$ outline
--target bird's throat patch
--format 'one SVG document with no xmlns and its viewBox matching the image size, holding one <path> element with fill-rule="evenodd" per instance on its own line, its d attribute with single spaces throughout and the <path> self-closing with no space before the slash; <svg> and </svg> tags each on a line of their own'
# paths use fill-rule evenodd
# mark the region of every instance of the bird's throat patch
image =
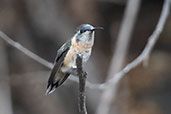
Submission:
<svg viewBox="0 0 171 114">
<path fill-rule="evenodd" d="M 92 48 L 93 44 L 93 42 L 82 44 L 84 43 L 78 43 L 76 40 L 76 38 L 73 38 L 72 41 L 72 45 L 73 47 L 78 49 L 80 51 L 84 51 L 90 48 Z"/>
</svg>

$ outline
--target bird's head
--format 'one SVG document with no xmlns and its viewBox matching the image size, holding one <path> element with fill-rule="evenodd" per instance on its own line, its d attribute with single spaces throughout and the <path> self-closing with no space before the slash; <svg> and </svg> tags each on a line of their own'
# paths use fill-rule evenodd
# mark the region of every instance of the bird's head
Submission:
<svg viewBox="0 0 171 114">
<path fill-rule="evenodd" d="M 77 28 L 76 32 L 75 37 L 78 43 L 79 42 L 90 42 L 94 40 L 94 34 L 95 30 L 99 29 L 103 29 L 103 27 L 93 27 L 92 25 L 88 24 L 82 24 Z"/>
</svg>

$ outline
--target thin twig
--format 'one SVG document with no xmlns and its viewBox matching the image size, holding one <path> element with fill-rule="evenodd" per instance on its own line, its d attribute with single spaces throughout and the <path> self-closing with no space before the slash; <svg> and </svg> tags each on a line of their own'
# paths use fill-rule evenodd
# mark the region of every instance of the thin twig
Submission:
<svg viewBox="0 0 171 114">
<path fill-rule="evenodd" d="M 170 8 L 169 0 L 165 0 L 163 6 L 162 12 L 157 25 L 154 31 L 150 37 L 149 36 L 149 40 L 143 51 L 134 61 L 129 64 L 121 71 L 115 74 L 114 75 L 110 80 L 106 82 L 107 84 L 106 89 L 104 91 L 105 94 L 102 97 L 103 101 L 104 104 L 100 104 L 102 103 L 101 101 L 98 109 L 102 108 L 107 107 L 107 111 L 106 109 L 105 113 L 102 113 L 103 114 L 108 114 L 110 106 L 111 106 L 111 100 L 112 102 L 114 98 L 115 99 L 117 88 L 117 86 L 121 78 L 122 78 L 131 70 L 143 62 L 150 54 L 154 46 L 154 45 L 158 39 L 163 29 L 165 23 L 169 14 Z M 101 112 L 98 111 L 100 110 L 97 110 L 97 114 L 101 114 Z M 111 89 L 112 88 L 114 89 Z"/>
<path fill-rule="evenodd" d="M 16 48 L 22 52 L 29 57 L 38 62 L 44 66 L 45 66 L 50 69 L 52 69 L 53 68 L 53 64 L 45 60 L 39 56 L 35 54 L 29 50 L 27 49 L 23 46 L 17 42 L 14 41 L 10 38 L 4 33 L 1 31 L 0 30 L 0 35 L 3 40 L 4 40 L 12 46 Z"/>
<path fill-rule="evenodd" d="M 79 78 L 79 110 L 80 114 L 87 114 L 86 103 L 85 89 L 86 81 L 86 74 L 87 76 L 86 72 L 83 71 L 82 64 L 82 57 L 78 55 L 77 56 L 76 62 L 77 66 L 77 71 Z"/>
<path fill-rule="evenodd" d="M 119 80 L 127 73 L 134 68 L 140 64 L 145 60 L 146 60 L 147 57 L 149 57 L 154 46 L 159 37 L 159 36 L 161 33 L 166 22 L 167 18 L 169 14 L 170 9 L 169 0 L 165 0 L 164 5 L 163 3 L 163 7 L 160 18 L 156 27 L 153 33 L 149 38 L 149 40 L 142 53 L 132 62 L 127 65 L 126 66 L 123 70 L 119 72 L 114 76 L 113 77 L 113 78 L 109 80 L 110 84 L 112 82 L 114 82 L 114 80 Z"/>
</svg>

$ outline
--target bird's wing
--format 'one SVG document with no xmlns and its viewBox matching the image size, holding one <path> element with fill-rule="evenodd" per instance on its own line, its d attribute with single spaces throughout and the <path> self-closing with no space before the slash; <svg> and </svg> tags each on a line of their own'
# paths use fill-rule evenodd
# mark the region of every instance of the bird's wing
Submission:
<svg viewBox="0 0 171 114">
<path fill-rule="evenodd" d="M 55 76 L 57 72 L 63 63 L 65 57 L 70 47 L 70 41 L 69 41 L 62 46 L 61 47 L 58 51 L 55 61 L 55 63 L 50 75 L 48 82 L 47 88 L 49 91 L 50 92 L 53 88 L 53 86 L 54 88 L 56 84 L 55 80 Z"/>
<path fill-rule="evenodd" d="M 67 53 L 69 49 L 71 44 L 71 40 L 68 41 L 59 48 L 61 49 L 58 50 L 56 58 L 54 63 L 55 63 L 53 68 L 51 72 L 51 74 L 48 82 L 54 79 L 54 77 L 57 71 L 58 71 L 62 64 Z"/>
<path fill-rule="evenodd" d="M 59 59 L 64 52 L 65 51 L 69 48 L 70 48 L 71 44 L 71 40 L 67 41 L 66 43 L 61 46 L 57 53 L 57 55 L 55 61 L 56 62 L 58 62 Z"/>
</svg>

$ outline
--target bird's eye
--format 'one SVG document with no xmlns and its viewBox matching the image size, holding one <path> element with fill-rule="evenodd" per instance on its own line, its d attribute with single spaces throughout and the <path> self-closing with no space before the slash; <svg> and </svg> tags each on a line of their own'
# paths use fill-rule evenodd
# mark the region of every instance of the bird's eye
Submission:
<svg viewBox="0 0 171 114">
<path fill-rule="evenodd" d="M 80 30 L 80 32 L 81 34 L 85 32 L 87 30 L 82 30 L 84 29 Z"/>
</svg>

